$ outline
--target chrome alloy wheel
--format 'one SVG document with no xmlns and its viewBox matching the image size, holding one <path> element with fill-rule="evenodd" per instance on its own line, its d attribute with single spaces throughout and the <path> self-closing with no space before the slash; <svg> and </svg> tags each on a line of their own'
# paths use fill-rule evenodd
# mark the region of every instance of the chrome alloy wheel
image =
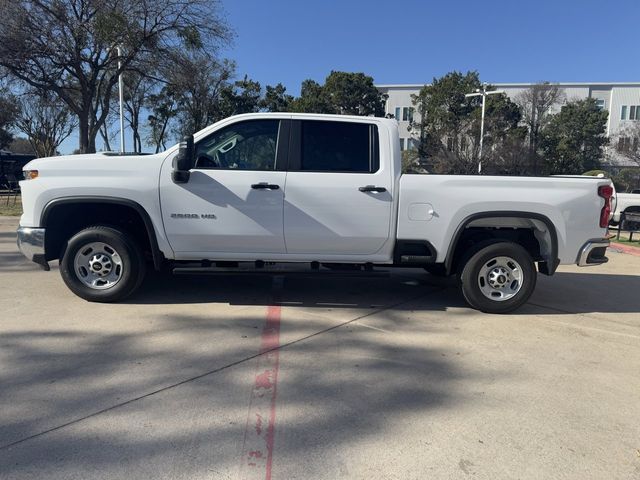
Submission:
<svg viewBox="0 0 640 480">
<path fill-rule="evenodd" d="M 484 296 L 494 301 L 505 301 L 515 296 L 520 290 L 523 284 L 524 276 L 521 266 L 512 258 L 505 256 L 499 256 L 491 259 L 485 263 L 479 271 L 478 276 L 478 283 L 481 291 Z"/>
<path fill-rule="evenodd" d="M 111 288 L 119 282 L 122 277 L 123 271 L 123 265 L 121 257 L 115 249 L 106 243 L 98 242 L 93 242 L 84 246 L 77 251 L 74 261 L 75 270 L 78 278 L 81 282 L 92 289 L 103 290 Z"/>
</svg>

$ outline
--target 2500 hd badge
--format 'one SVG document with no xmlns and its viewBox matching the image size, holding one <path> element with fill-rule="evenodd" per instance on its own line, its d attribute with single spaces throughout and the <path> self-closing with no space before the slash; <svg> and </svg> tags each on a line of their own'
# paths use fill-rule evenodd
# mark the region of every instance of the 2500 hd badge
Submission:
<svg viewBox="0 0 640 480">
<path fill-rule="evenodd" d="M 216 219 L 217 217 L 213 214 L 190 214 L 172 213 L 170 218 L 183 219 Z"/>
</svg>

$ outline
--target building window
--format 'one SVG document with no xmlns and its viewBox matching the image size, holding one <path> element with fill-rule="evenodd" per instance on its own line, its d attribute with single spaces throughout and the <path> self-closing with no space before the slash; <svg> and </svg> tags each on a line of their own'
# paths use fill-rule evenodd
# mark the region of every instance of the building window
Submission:
<svg viewBox="0 0 640 480">
<path fill-rule="evenodd" d="M 404 138 L 400 138 L 400 150 L 403 151 L 405 150 L 405 140 Z"/>
<path fill-rule="evenodd" d="M 628 119 L 631 120 L 640 120 L 640 105 L 633 105 L 629 107 L 629 115 Z"/>
<path fill-rule="evenodd" d="M 396 107 L 395 110 L 395 119 L 399 121 L 400 121 L 401 117 L 401 107 Z"/>
<path fill-rule="evenodd" d="M 414 108 L 412 107 L 403 107 L 402 112 L 402 119 L 403 121 L 412 122 L 413 120 L 413 116 Z"/>
<path fill-rule="evenodd" d="M 625 153 L 633 152 L 637 152 L 640 144 L 640 139 L 637 137 L 619 137 L 618 142 L 617 151 Z"/>
<path fill-rule="evenodd" d="M 605 100 L 603 99 L 596 99 L 596 106 L 601 109 L 601 110 L 605 108 Z"/>
<path fill-rule="evenodd" d="M 625 137 L 619 137 L 618 142 L 618 148 L 617 146 L 618 151 L 623 152 L 625 151 L 626 142 L 627 138 Z"/>
<path fill-rule="evenodd" d="M 627 114 L 627 106 L 625 105 L 624 104 L 621 108 L 621 120 L 626 120 Z"/>
</svg>

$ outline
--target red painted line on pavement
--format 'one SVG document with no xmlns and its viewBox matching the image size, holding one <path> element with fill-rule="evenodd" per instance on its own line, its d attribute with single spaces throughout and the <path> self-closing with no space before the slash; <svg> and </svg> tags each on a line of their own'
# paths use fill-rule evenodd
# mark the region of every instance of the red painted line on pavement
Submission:
<svg viewBox="0 0 640 480">
<path fill-rule="evenodd" d="M 622 244 L 614 242 L 611 242 L 610 247 L 611 250 L 619 252 L 636 256 L 640 256 L 640 248 L 638 247 Z"/>
<path fill-rule="evenodd" d="M 241 478 L 246 479 L 263 478 L 271 480 L 275 434 L 277 386 L 279 367 L 280 329 L 281 307 L 272 305 L 267 308 L 266 320 L 261 335 L 260 355 L 257 359 L 256 373 L 252 390 L 244 436 L 241 469 Z M 280 283 L 274 281 L 277 289 Z M 279 296 L 277 291 L 274 296 Z"/>
</svg>

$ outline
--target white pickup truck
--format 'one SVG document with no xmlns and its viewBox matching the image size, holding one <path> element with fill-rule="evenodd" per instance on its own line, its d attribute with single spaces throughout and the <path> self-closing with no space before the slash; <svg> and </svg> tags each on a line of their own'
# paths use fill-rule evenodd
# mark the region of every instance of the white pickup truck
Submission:
<svg viewBox="0 0 640 480">
<path fill-rule="evenodd" d="M 640 190 L 635 190 L 630 193 L 617 193 L 614 213 L 612 219 L 612 224 L 617 225 L 620 221 L 621 215 L 623 212 L 632 213 L 636 213 L 640 212 Z"/>
<path fill-rule="evenodd" d="M 552 276 L 559 264 L 597 265 L 606 262 L 607 226 L 611 212 L 612 184 L 606 179 L 587 177 L 545 178 L 401 174 L 401 155 L 397 121 L 382 118 L 278 113 L 260 113 L 231 117 L 209 127 L 163 153 L 136 156 L 105 153 L 38 159 L 26 164 L 21 184 L 23 209 L 17 241 L 23 254 L 48 270 L 48 261 L 59 259 L 61 275 L 70 290 L 87 301 L 114 302 L 132 293 L 141 284 L 148 263 L 159 269 L 163 267 L 208 271 L 216 267 L 233 267 L 249 261 L 259 269 L 276 262 L 305 262 L 315 269 L 347 267 L 367 271 L 392 267 L 418 267 L 437 275 L 459 275 L 463 294 L 469 305 L 486 312 L 505 313 L 527 302 L 535 287 L 537 272 Z"/>
</svg>

